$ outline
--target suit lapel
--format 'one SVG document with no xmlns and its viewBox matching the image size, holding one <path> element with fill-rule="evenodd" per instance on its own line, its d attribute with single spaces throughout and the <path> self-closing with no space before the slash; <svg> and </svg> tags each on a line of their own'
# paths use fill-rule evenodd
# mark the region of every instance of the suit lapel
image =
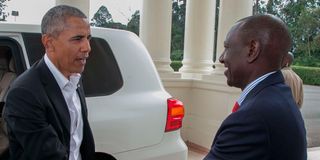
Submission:
<svg viewBox="0 0 320 160">
<path fill-rule="evenodd" d="M 79 96 L 81 104 L 81 108 L 83 119 L 87 119 L 84 117 L 87 117 L 87 111 L 85 99 L 85 95 L 82 87 L 81 79 L 80 78 L 79 87 L 77 88 L 77 92 Z"/>
<path fill-rule="evenodd" d="M 54 77 L 45 63 L 43 57 L 37 65 L 39 65 L 37 67 L 39 71 L 41 80 L 44 85 L 44 87 L 49 98 L 55 110 L 56 110 L 57 114 L 61 121 L 61 124 L 67 132 L 68 136 L 70 133 L 70 127 L 71 125 L 69 112 L 68 107 L 66 103 L 62 93 L 57 82 L 56 81 Z"/>
<path fill-rule="evenodd" d="M 91 129 L 89 125 L 87 112 L 87 108 L 85 100 L 85 96 L 82 85 L 81 80 L 83 79 L 80 79 L 79 86 L 77 89 L 77 92 L 79 96 L 81 103 L 81 107 L 83 122 L 83 138 L 80 150 L 82 158 L 83 159 L 94 159 L 90 156 L 94 155 L 95 146 Z"/>
</svg>

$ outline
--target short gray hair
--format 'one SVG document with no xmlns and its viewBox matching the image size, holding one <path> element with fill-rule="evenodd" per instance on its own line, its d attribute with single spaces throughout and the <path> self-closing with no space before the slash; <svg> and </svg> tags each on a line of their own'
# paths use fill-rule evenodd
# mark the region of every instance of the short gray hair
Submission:
<svg viewBox="0 0 320 160">
<path fill-rule="evenodd" d="M 66 20 L 71 17 L 87 18 L 87 16 L 80 10 L 74 7 L 66 5 L 59 5 L 50 9 L 44 16 L 41 23 L 41 30 L 42 34 L 49 34 L 55 37 L 59 35 L 63 30 L 65 26 Z"/>
</svg>

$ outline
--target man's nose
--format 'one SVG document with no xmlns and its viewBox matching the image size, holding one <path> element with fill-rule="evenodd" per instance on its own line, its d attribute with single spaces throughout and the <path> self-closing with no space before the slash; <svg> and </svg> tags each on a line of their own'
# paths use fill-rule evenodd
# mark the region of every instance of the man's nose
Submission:
<svg viewBox="0 0 320 160">
<path fill-rule="evenodd" d="M 225 53 L 224 52 L 220 55 L 219 60 L 219 62 L 223 64 L 224 62 L 224 57 Z"/>
<path fill-rule="evenodd" d="M 88 54 L 91 50 L 90 41 L 89 39 L 85 39 L 83 42 L 82 46 L 81 47 L 81 51 L 83 52 L 87 52 Z"/>
</svg>

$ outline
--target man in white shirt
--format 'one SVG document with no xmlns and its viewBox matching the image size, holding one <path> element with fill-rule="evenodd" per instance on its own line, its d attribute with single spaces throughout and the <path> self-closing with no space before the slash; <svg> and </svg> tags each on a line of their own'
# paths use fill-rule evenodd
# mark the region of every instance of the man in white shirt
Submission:
<svg viewBox="0 0 320 160">
<path fill-rule="evenodd" d="M 44 16 L 41 25 L 42 35 L 42 42 L 45 48 L 46 53 L 42 59 L 34 64 L 31 68 L 18 77 L 11 87 L 7 97 L 7 102 L 5 112 L 5 118 L 7 123 L 10 145 L 10 159 L 20 159 L 85 160 L 90 160 L 94 158 L 94 141 L 87 117 L 87 111 L 84 93 L 81 84 L 79 81 L 91 49 L 90 44 L 91 33 L 89 24 L 86 16 L 79 9 L 69 6 L 62 5 L 51 8 Z"/>
</svg>

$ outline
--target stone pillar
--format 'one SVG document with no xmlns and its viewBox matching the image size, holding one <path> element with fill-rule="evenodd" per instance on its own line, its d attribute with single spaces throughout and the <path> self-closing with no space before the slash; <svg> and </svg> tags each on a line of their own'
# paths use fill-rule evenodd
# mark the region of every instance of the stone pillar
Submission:
<svg viewBox="0 0 320 160">
<path fill-rule="evenodd" d="M 223 74 L 224 70 L 225 70 L 223 65 L 219 62 L 219 58 L 224 50 L 224 41 L 227 34 L 230 28 L 234 25 L 236 21 L 240 20 L 242 18 L 252 15 L 253 7 L 253 1 L 251 0 L 222 0 L 220 1 L 219 22 L 218 27 L 217 48 L 216 55 L 215 68 L 214 73 L 217 74 Z"/>
<path fill-rule="evenodd" d="M 89 0 L 56 0 L 56 5 L 63 5 L 61 4 L 73 6 L 81 10 L 85 15 L 89 16 L 90 2 Z"/>
<path fill-rule="evenodd" d="M 143 0 L 143 4 L 140 17 L 140 37 L 150 54 L 152 58 L 161 77 L 167 74 L 173 73 L 173 69 L 170 66 L 171 61 L 170 58 L 171 35 L 172 7 L 172 0 Z"/>
<path fill-rule="evenodd" d="M 183 78 L 192 78 L 201 79 L 202 75 L 211 73 L 213 69 L 212 67 L 213 63 L 213 56 L 214 34 L 215 10 L 216 0 L 187 0 L 186 9 L 186 24 L 185 28 L 184 51 L 183 66 L 180 70 Z"/>
</svg>

